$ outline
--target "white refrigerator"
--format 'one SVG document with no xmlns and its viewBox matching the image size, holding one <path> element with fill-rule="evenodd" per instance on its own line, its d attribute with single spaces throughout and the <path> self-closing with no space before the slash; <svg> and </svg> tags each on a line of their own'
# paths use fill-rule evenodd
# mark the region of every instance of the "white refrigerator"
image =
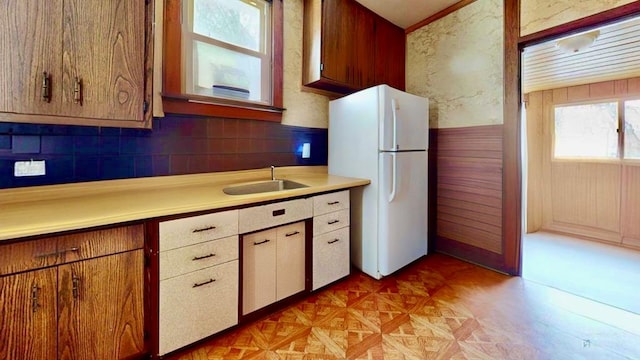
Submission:
<svg viewBox="0 0 640 360">
<path fill-rule="evenodd" d="M 328 168 L 329 174 L 370 179 L 370 185 L 352 190 L 351 203 L 351 258 L 353 264 L 367 274 L 377 279 L 392 273 L 427 253 L 427 161 L 428 139 L 428 99 L 403 92 L 386 85 L 379 85 L 329 102 L 329 147 Z"/>
</svg>

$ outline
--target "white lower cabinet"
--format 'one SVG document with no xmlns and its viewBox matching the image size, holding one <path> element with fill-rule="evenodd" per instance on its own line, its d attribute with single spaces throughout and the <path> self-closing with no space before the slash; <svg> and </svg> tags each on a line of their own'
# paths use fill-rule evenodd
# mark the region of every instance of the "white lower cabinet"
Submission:
<svg viewBox="0 0 640 360">
<path fill-rule="evenodd" d="M 296 223 L 254 233 L 243 236 L 243 285 L 242 314 L 245 315 L 305 290 L 305 221 Z"/>
<path fill-rule="evenodd" d="M 163 355 L 238 324 L 239 259 L 238 210 L 228 211 L 167 221 L 159 223 L 159 328 L 158 355 Z"/>
<path fill-rule="evenodd" d="M 314 216 L 313 220 L 312 261 L 312 290 L 316 290 L 350 274 L 350 237 L 349 190 L 316 196 L 313 199 Z"/>
<path fill-rule="evenodd" d="M 237 324 L 238 320 L 237 306 L 238 302 L 238 271 L 239 261 L 236 260 L 165 280 L 160 282 L 159 354 L 162 355 L 192 343 Z"/>
</svg>

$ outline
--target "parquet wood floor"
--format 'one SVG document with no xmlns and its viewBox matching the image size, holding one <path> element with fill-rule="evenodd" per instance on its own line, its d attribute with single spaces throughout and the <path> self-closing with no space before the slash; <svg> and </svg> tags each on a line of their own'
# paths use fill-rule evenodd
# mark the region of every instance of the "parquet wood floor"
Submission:
<svg viewBox="0 0 640 360">
<path fill-rule="evenodd" d="M 555 290 L 515 277 L 510 277 L 436 253 L 422 259 L 394 275 L 377 281 L 357 271 L 346 279 L 278 312 L 172 356 L 171 360 L 237 359 L 605 359 L 640 359 L 640 336 L 591 319 L 568 309 L 556 306 L 553 301 Z"/>
</svg>

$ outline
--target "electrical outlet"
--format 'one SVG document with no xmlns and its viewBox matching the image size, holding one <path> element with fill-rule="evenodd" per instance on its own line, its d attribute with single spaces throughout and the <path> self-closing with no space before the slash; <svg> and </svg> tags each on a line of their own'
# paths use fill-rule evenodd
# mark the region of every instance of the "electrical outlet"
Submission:
<svg viewBox="0 0 640 360">
<path fill-rule="evenodd" d="M 16 161 L 14 164 L 14 177 L 37 176 L 46 175 L 45 164 L 44 160 L 35 161 L 31 160 L 29 161 Z"/>
</svg>

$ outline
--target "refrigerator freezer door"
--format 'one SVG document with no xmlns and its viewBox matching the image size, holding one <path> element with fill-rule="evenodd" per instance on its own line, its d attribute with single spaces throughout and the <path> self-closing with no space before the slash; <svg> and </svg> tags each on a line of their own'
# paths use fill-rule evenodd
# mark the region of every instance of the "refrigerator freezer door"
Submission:
<svg viewBox="0 0 640 360">
<path fill-rule="evenodd" d="M 385 277 L 427 253 L 427 151 L 414 151 L 395 153 L 383 152 L 379 154 L 380 165 L 378 211 L 379 216 L 378 223 L 378 263 L 379 273 Z"/>
<path fill-rule="evenodd" d="M 403 92 L 387 86 L 379 86 L 379 113 L 380 117 L 379 122 L 379 151 L 424 150 L 428 148 L 428 99 Z"/>
</svg>

